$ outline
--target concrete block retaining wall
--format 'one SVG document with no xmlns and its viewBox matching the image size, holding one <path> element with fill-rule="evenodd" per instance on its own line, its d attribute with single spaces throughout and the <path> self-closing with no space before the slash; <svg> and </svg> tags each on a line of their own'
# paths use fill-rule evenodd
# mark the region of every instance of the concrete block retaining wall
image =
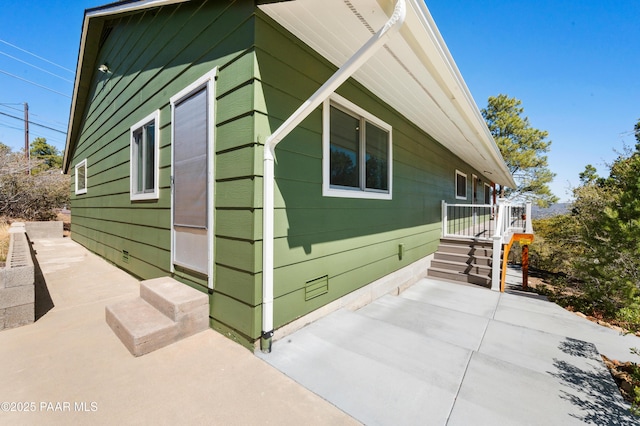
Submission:
<svg viewBox="0 0 640 426">
<path fill-rule="evenodd" d="M 35 270 L 25 224 L 21 223 L 13 223 L 9 231 L 10 235 L 10 244 L 5 268 L 0 269 L 0 330 L 16 327 L 34 322 L 35 312 Z"/>
</svg>

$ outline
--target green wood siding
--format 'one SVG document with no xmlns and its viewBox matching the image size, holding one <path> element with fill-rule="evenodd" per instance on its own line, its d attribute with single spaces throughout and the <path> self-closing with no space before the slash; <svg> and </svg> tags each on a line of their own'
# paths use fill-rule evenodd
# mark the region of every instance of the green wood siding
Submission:
<svg viewBox="0 0 640 426">
<path fill-rule="evenodd" d="M 245 345 L 260 337 L 262 286 L 262 145 L 268 136 L 335 71 L 334 67 L 255 8 L 254 1 L 217 2 L 212 0 L 188 2 L 125 15 L 105 23 L 105 38 L 99 48 L 97 64 L 108 63 L 113 74 L 94 74 L 71 166 L 87 158 L 88 190 L 84 195 L 72 195 L 73 239 L 143 280 L 170 274 L 171 204 L 171 116 L 169 98 L 217 66 L 215 134 L 215 237 L 214 293 L 210 297 L 211 326 Z M 455 169 L 480 175 L 353 80 L 340 87 L 338 93 L 393 126 L 393 200 L 370 200 L 322 197 L 322 116 L 319 108 L 285 139 L 276 150 L 275 272 L 275 323 L 277 327 L 436 251 L 440 233 L 440 200 L 455 201 Z M 155 110 L 160 109 L 160 199 L 132 202 L 129 193 L 129 127 Z M 174 277 L 205 292 L 206 278 L 178 268 Z M 328 287 L 313 296 L 308 298 L 307 282 L 327 276 Z M 405 247 L 402 259 L 398 254 L 399 243 Z"/>
<path fill-rule="evenodd" d="M 83 121 L 78 142 L 73 153 L 72 166 L 87 157 L 88 167 L 88 194 L 76 196 L 72 186 L 73 239 L 143 280 L 171 274 L 170 228 L 171 189 L 170 184 L 171 160 L 171 116 L 169 98 L 215 67 L 219 70 L 216 86 L 216 165 L 215 205 L 221 209 L 215 212 L 215 250 L 222 255 L 216 259 L 215 274 L 216 291 L 211 297 L 211 321 L 222 328 L 234 330 L 248 342 L 255 333 L 255 274 L 253 188 L 255 173 L 255 141 L 253 129 L 254 33 L 254 1 L 243 0 L 234 2 L 198 1 L 133 13 L 104 23 L 109 32 L 100 47 L 96 66 L 107 62 L 112 74 L 95 73 L 90 91 L 88 108 L 83 113 Z M 160 196 L 158 200 L 132 202 L 130 198 L 129 127 L 156 109 L 160 109 L 160 169 L 159 178 Z M 205 277 L 177 268 L 174 277 L 205 292 Z"/>
<path fill-rule="evenodd" d="M 337 90 L 339 94 L 393 127 L 393 200 L 381 200 L 322 197 L 322 117 L 320 108 L 313 113 L 276 148 L 276 165 L 274 307 L 276 328 L 436 251 L 441 234 L 441 200 L 455 203 L 455 169 L 481 175 L 351 79 Z M 263 113 L 267 120 L 255 120 L 258 140 L 263 141 L 274 130 L 335 71 L 335 67 L 320 57 L 264 15 L 258 14 L 256 25 L 256 54 L 258 65 L 257 76 L 260 82 L 263 100 L 256 100 L 258 118 Z M 328 293 L 305 301 L 305 287 L 307 282 L 328 275 Z M 400 243 L 405 247 L 401 260 L 398 254 Z M 257 179 L 255 193 L 261 192 L 261 182 Z"/>
</svg>

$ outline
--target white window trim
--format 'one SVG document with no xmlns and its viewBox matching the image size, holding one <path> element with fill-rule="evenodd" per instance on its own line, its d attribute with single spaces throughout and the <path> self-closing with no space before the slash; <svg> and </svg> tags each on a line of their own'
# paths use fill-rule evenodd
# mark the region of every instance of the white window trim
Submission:
<svg viewBox="0 0 640 426">
<path fill-rule="evenodd" d="M 393 187 L 393 144 L 392 127 L 385 122 L 341 96 L 334 93 L 323 104 L 323 128 L 322 132 L 323 148 L 323 196 L 328 197 L 354 198 L 361 199 L 374 199 L 391 200 Z M 389 136 L 388 145 L 388 191 L 369 189 L 364 190 L 360 188 L 332 187 L 330 182 L 330 109 L 331 104 L 360 117 L 388 132 Z"/>
<path fill-rule="evenodd" d="M 139 200 L 159 199 L 159 157 L 160 135 L 159 126 L 160 128 L 160 111 L 156 110 L 151 114 L 130 127 L 130 198 L 132 201 Z M 154 179 L 154 188 L 153 192 L 140 193 L 136 193 L 136 181 L 134 175 L 134 132 L 153 121 L 154 123 Z"/>
<path fill-rule="evenodd" d="M 174 173 L 174 137 L 173 124 L 175 121 L 175 105 L 183 99 L 206 87 L 208 90 L 208 101 L 209 115 L 214 121 L 208 125 L 208 137 L 209 143 L 208 154 L 210 165 L 207 177 L 208 183 L 208 206 L 207 231 L 208 247 L 209 247 L 207 272 L 208 288 L 213 290 L 214 286 L 214 260 L 215 256 L 214 237 L 213 229 L 215 225 L 214 218 L 215 181 L 214 177 L 215 157 L 215 116 L 216 106 L 216 81 L 219 69 L 215 67 L 207 73 L 170 98 L 171 112 L 171 179 L 173 179 Z M 174 274 L 176 264 L 174 259 L 175 253 L 175 229 L 173 221 L 174 213 L 174 198 L 173 194 L 174 188 L 172 183 L 171 208 L 171 247 L 170 270 Z"/>
<path fill-rule="evenodd" d="M 85 159 L 75 165 L 75 194 L 77 195 L 86 194 L 87 192 L 87 181 L 88 173 L 87 160 L 85 157 Z M 84 188 L 82 189 L 78 189 L 78 169 L 84 167 L 85 171 L 84 176 Z"/>
<path fill-rule="evenodd" d="M 477 204 L 479 199 L 478 194 L 478 189 L 479 183 L 481 183 L 477 175 L 472 173 L 471 197 L 472 204 Z M 484 199 L 484 192 L 482 195 Z"/>
<path fill-rule="evenodd" d="M 492 204 L 491 195 L 491 185 L 485 182 L 484 184 L 483 191 L 483 195 L 482 193 L 484 203 L 488 205 Z M 485 196 L 486 194 L 486 189 L 489 188 L 489 198 L 488 203 Z"/>
<path fill-rule="evenodd" d="M 461 200 L 467 200 L 468 198 L 468 178 L 467 174 L 462 172 L 458 170 L 456 170 L 455 175 L 454 186 L 454 190 L 455 198 Z M 464 176 L 465 180 L 465 193 L 464 197 L 458 195 L 458 176 Z"/>
</svg>

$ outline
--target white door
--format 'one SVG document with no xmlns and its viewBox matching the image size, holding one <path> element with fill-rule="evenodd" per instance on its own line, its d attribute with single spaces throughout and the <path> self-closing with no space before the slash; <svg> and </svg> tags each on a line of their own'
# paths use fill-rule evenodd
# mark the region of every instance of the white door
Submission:
<svg viewBox="0 0 640 426">
<path fill-rule="evenodd" d="M 172 269 L 177 266 L 206 275 L 208 279 L 209 287 L 212 288 L 213 239 L 213 166 L 212 97 L 213 85 L 209 84 L 212 79 L 206 79 L 204 84 L 200 81 L 191 86 L 172 98 L 172 174 L 173 178 L 172 205 Z"/>
</svg>

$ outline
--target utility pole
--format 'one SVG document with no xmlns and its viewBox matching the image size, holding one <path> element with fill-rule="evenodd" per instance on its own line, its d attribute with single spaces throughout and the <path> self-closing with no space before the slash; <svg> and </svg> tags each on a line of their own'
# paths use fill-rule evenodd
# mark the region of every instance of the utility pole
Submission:
<svg viewBox="0 0 640 426">
<path fill-rule="evenodd" d="M 27 159 L 28 163 L 28 169 L 27 174 L 30 174 L 30 160 L 29 137 L 29 119 L 28 112 L 29 108 L 27 102 L 24 102 L 24 117 L 25 139 L 25 158 Z"/>
</svg>

